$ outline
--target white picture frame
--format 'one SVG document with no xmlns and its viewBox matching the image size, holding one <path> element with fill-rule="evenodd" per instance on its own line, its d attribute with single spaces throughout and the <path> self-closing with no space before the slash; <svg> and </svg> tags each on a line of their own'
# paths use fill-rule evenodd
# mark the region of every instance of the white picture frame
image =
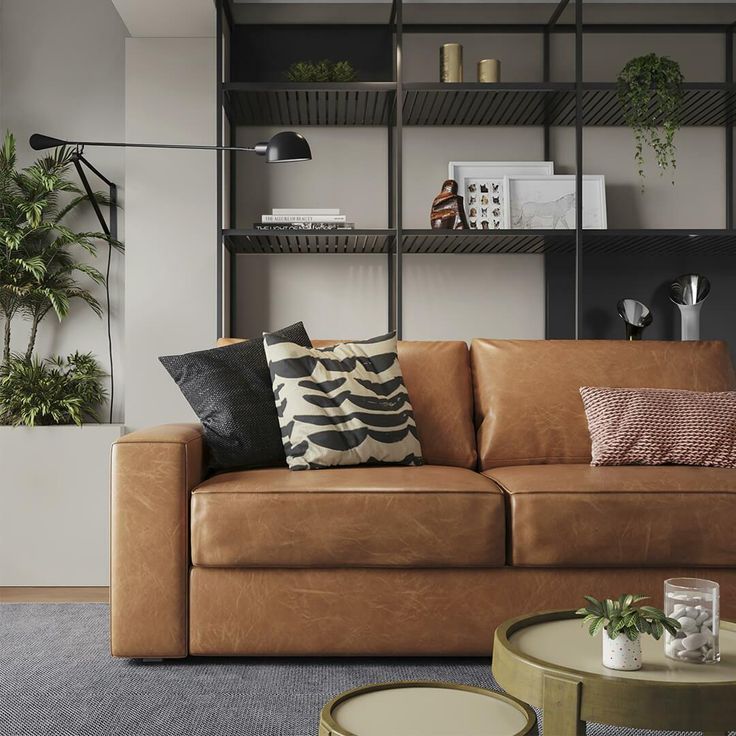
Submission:
<svg viewBox="0 0 736 736">
<path fill-rule="evenodd" d="M 554 163 L 550 161 L 451 161 L 448 165 L 448 177 L 458 182 L 458 193 L 463 196 L 466 215 L 471 228 L 492 230 L 509 229 L 510 226 L 506 217 L 507 208 L 506 203 L 505 177 L 511 175 L 551 176 L 554 172 Z"/>
<path fill-rule="evenodd" d="M 575 175 L 536 176 L 514 175 L 505 177 L 505 205 L 504 220 L 508 223 L 509 229 L 575 229 L 576 223 L 575 198 Z M 605 185 L 605 175 L 583 175 L 583 229 L 607 229 L 607 220 Z"/>
</svg>

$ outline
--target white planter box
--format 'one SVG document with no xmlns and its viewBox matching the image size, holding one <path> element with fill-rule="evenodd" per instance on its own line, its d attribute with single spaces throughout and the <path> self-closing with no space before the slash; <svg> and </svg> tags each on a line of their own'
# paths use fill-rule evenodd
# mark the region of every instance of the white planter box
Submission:
<svg viewBox="0 0 736 736">
<path fill-rule="evenodd" d="M 123 434 L 123 426 L 115 424 L 53 427 L 16 427 L 0 426 L 0 586 L 105 586 L 109 584 L 109 470 L 111 445 Z"/>
</svg>

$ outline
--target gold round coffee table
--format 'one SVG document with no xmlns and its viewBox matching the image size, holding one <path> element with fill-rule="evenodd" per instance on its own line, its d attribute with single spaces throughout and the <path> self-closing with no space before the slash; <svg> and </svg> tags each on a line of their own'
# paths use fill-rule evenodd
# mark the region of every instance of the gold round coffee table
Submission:
<svg viewBox="0 0 736 736">
<path fill-rule="evenodd" d="M 391 733 L 406 736 L 522 736 L 537 734 L 536 719 L 533 710 L 526 705 L 506 695 L 475 687 L 434 681 L 408 681 L 376 684 L 356 688 L 339 695 L 326 704 L 320 713 L 319 736 L 386 736 Z"/>
<path fill-rule="evenodd" d="M 519 617 L 501 624 L 495 632 L 492 668 L 495 679 L 504 690 L 522 701 L 543 709 L 544 732 L 558 736 L 583 736 L 586 721 L 626 727 L 686 731 L 702 731 L 707 734 L 724 734 L 736 728 L 736 624 L 720 621 L 721 663 L 699 664 L 675 661 L 664 657 L 663 643 L 648 636 L 642 637 L 642 669 L 637 671 L 614 671 L 601 665 L 601 637 L 590 637 L 573 611 L 556 611 Z"/>
</svg>

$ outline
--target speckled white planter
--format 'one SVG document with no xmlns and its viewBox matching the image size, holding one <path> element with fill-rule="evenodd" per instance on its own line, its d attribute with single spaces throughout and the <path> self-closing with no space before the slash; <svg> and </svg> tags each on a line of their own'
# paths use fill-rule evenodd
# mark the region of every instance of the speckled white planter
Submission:
<svg viewBox="0 0 736 736">
<path fill-rule="evenodd" d="M 602 664 L 608 669 L 631 671 L 641 669 L 642 665 L 641 648 L 640 638 L 632 641 L 624 634 L 619 633 L 615 639 L 611 639 L 605 629 L 602 633 Z"/>
</svg>

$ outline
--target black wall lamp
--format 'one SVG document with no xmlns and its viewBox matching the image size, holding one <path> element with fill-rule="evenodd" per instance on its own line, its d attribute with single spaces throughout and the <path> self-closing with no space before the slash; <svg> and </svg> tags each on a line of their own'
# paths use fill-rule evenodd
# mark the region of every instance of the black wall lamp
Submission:
<svg viewBox="0 0 736 736">
<path fill-rule="evenodd" d="M 69 141 L 46 135 L 35 133 L 30 136 L 29 142 L 32 149 L 41 150 L 65 146 L 73 147 L 72 160 L 85 191 L 89 198 L 103 232 L 112 241 L 117 241 L 118 232 L 117 221 L 117 186 L 92 165 L 84 156 L 85 147 L 108 147 L 227 151 L 240 152 L 251 152 L 264 157 L 268 163 L 294 162 L 311 160 L 312 156 L 309 144 L 301 134 L 293 131 L 282 131 L 274 135 L 267 141 L 258 143 L 251 147 L 206 145 L 132 143 L 118 142 Z M 110 423 L 113 417 L 114 383 L 113 352 L 111 329 L 109 281 L 112 248 L 108 252 L 106 283 L 107 329 L 110 369 Z M 93 192 L 83 167 L 87 168 L 108 186 L 110 207 L 109 224 L 105 219 Z"/>
<path fill-rule="evenodd" d="M 163 144 L 115 142 L 70 141 L 36 133 L 30 136 L 29 142 L 32 149 L 41 150 L 65 146 L 74 147 L 72 159 L 79 176 L 92 204 L 103 231 L 109 237 L 116 238 L 117 223 L 115 215 L 117 203 L 117 186 L 89 163 L 84 156 L 84 147 L 113 147 L 196 150 L 235 151 L 252 152 L 265 157 L 268 163 L 292 162 L 311 160 L 311 151 L 308 143 L 302 135 L 293 131 L 283 131 L 276 134 L 268 141 L 258 143 L 252 147 L 223 146 L 213 145 Z M 111 212 L 109 226 L 104 218 L 98 204 L 92 195 L 92 191 L 82 165 L 86 167 L 110 187 Z"/>
</svg>

